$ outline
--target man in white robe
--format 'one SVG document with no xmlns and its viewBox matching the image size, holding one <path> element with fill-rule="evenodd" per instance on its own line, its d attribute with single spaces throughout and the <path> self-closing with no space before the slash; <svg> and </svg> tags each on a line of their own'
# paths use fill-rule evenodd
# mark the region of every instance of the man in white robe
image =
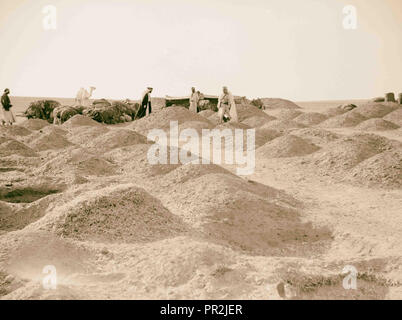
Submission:
<svg viewBox="0 0 402 320">
<path fill-rule="evenodd" d="M 218 100 L 218 106 L 217 104 L 218 110 L 219 121 L 221 124 L 224 120 L 226 121 L 230 120 L 232 122 L 238 122 L 237 108 L 236 107 L 235 101 L 233 95 L 229 92 L 227 86 L 223 87 L 223 92 L 220 96 Z"/>
<path fill-rule="evenodd" d="M 192 92 L 190 96 L 190 105 L 189 110 L 192 112 L 197 113 L 198 107 L 199 98 L 199 94 L 196 91 L 194 87 L 191 88 Z"/>
</svg>

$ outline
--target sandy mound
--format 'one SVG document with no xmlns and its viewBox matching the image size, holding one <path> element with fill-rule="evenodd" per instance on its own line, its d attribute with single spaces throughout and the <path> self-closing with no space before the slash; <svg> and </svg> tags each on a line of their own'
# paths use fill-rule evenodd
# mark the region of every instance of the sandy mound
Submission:
<svg viewBox="0 0 402 320">
<path fill-rule="evenodd" d="M 132 186 L 122 186 L 99 191 L 101 192 L 88 196 L 84 200 L 69 208 L 62 214 L 56 228 L 58 233 L 64 236 L 87 241 L 128 243 L 137 242 L 146 242 L 155 241 L 179 235 L 185 231 L 185 225 L 180 220 L 173 215 L 156 199 L 140 188 Z"/>
<path fill-rule="evenodd" d="M 46 121 L 41 119 L 27 119 L 21 123 L 21 127 L 22 126 L 30 130 L 39 130 L 49 125 L 50 124 Z"/>
<path fill-rule="evenodd" d="M 183 217 L 185 221 L 200 231 L 202 236 L 214 242 L 239 250 L 250 251 L 255 254 L 262 254 L 281 255 L 285 253 L 294 254 L 296 246 L 300 255 L 304 254 L 302 247 L 310 247 L 316 242 L 328 240 L 329 234 L 327 230 L 312 229 L 311 225 L 301 223 L 296 211 L 288 206 L 296 201 L 275 189 L 253 182 L 248 182 L 235 176 L 227 174 L 216 173 L 214 174 L 206 174 L 194 179 L 188 179 L 185 183 L 176 185 L 168 201 L 168 205 Z M 186 209 L 180 207 L 180 203 L 186 203 Z M 306 240 L 302 244 L 295 239 L 302 239 Z"/>
<path fill-rule="evenodd" d="M 272 120 L 272 117 L 268 115 L 263 111 L 256 107 L 251 105 L 247 105 L 241 104 L 243 105 L 236 105 L 238 116 L 238 122 L 242 122 L 247 119 L 253 117 L 258 117 L 263 118 L 269 120 L 267 121 Z"/>
<path fill-rule="evenodd" d="M 361 123 L 355 127 L 355 129 L 365 131 L 381 131 L 392 130 L 400 128 L 399 126 L 391 122 L 385 120 L 381 118 L 372 118 Z"/>
<path fill-rule="evenodd" d="M 336 140 L 340 138 L 341 136 L 332 132 L 323 129 L 315 128 L 304 128 L 306 129 L 301 129 L 292 131 L 292 135 L 297 136 L 310 141 L 311 142 L 319 146 L 324 146 L 328 144 L 328 143 Z"/>
<path fill-rule="evenodd" d="M 269 158 L 276 158 L 291 157 L 302 156 L 313 153 L 320 148 L 308 141 L 296 136 L 292 135 L 284 135 L 286 136 L 279 137 L 267 143 L 258 149 L 256 153 L 258 157 Z"/>
<path fill-rule="evenodd" d="M 7 138 L 0 136 L 0 155 L 1 157 L 5 157 L 15 155 L 17 155 L 25 157 L 36 157 L 37 155 L 34 150 L 33 150 L 24 144 L 11 138 Z"/>
<path fill-rule="evenodd" d="M 31 130 L 27 130 L 29 129 L 16 125 L 12 125 L 14 126 L 0 126 L 0 134 L 7 135 L 13 138 L 14 137 L 24 137 L 29 135 L 33 132 Z"/>
<path fill-rule="evenodd" d="M 291 109 L 289 110 L 280 110 L 277 114 L 276 112 L 275 117 L 279 120 L 292 120 L 299 116 L 303 114 L 302 112 L 298 110 Z"/>
<path fill-rule="evenodd" d="M 396 148 L 400 147 L 402 143 L 373 134 L 361 134 L 356 134 L 339 139 L 329 144 L 319 151 L 311 156 L 313 164 L 321 168 L 330 169 L 332 173 L 342 172 L 342 170 L 349 170 L 358 164 L 367 159 L 374 156 L 379 153 Z"/>
<path fill-rule="evenodd" d="M 269 129 L 282 130 L 297 129 L 304 128 L 305 126 L 296 122 L 292 120 L 273 120 L 275 121 L 271 121 L 261 127 L 261 129 Z"/>
<path fill-rule="evenodd" d="M 402 108 L 398 108 L 398 109 L 386 115 L 383 119 L 387 121 L 389 121 L 396 124 L 400 126 L 402 126 Z"/>
<path fill-rule="evenodd" d="M 65 122 L 64 122 L 62 126 L 66 128 L 70 127 L 81 126 L 101 126 L 103 125 L 90 118 L 83 115 L 79 115 L 79 114 L 72 117 L 68 120 Z"/>
<path fill-rule="evenodd" d="M 399 189 L 402 188 L 402 149 L 399 149 L 382 152 L 360 163 L 349 172 L 346 179 L 361 184 L 371 186 L 377 186 L 395 188 Z"/>
<path fill-rule="evenodd" d="M 89 146 L 95 138 L 97 138 L 106 133 L 110 131 L 106 126 L 80 126 L 76 127 L 72 127 L 68 135 L 68 140 L 75 144 L 83 146 Z"/>
<path fill-rule="evenodd" d="M 285 109 L 296 109 L 300 108 L 298 105 L 291 101 L 283 99 L 275 98 L 261 98 L 260 100 L 262 101 L 265 108 L 268 109 L 274 109 L 278 108 Z"/>
<path fill-rule="evenodd" d="M 190 180 L 195 179 L 207 174 L 219 173 L 232 175 L 229 171 L 217 165 L 213 164 L 185 164 L 187 165 L 182 165 L 168 173 L 163 177 L 162 186 L 167 187 L 165 186 L 173 185 L 179 183 L 184 183 Z"/>
<path fill-rule="evenodd" d="M 148 159 L 147 154 L 150 148 L 150 144 L 137 144 L 123 148 L 113 149 L 113 150 L 104 154 L 107 159 L 111 159 L 125 174 L 134 174 L 139 177 L 143 178 L 147 178 L 165 174 L 171 171 L 180 166 L 180 164 L 150 164 Z M 170 147 L 167 150 L 167 156 L 170 160 Z"/>
<path fill-rule="evenodd" d="M 375 103 L 371 102 L 358 107 L 353 111 L 359 113 L 362 115 L 367 118 L 379 118 L 383 117 L 398 108 L 398 105 L 395 103 Z"/>
<path fill-rule="evenodd" d="M 310 113 L 304 113 L 294 118 L 293 120 L 296 122 L 306 126 L 310 126 L 318 124 L 328 119 L 328 116 L 321 113 L 312 112 Z"/>
<path fill-rule="evenodd" d="M 270 116 L 266 117 L 255 116 L 248 118 L 241 122 L 244 124 L 252 128 L 257 128 L 262 126 L 270 121 L 276 120 L 277 118 Z"/>
<path fill-rule="evenodd" d="M 197 114 L 206 118 L 208 118 L 216 113 L 217 112 L 215 112 L 211 110 L 205 110 L 201 111 Z"/>
<path fill-rule="evenodd" d="M 319 124 L 319 127 L 328 128 L 340 128 L 353 127 L 366 120 L 368 119 L 359 113 L 352 111 L 333 117 Z"/>
<path fill-rule="evenodd" d="M 71 174 L 88 175 L 101 176 L 112 175 L 116 173 L 116 166 L 112 163 L 104 158 L 90 153 L 84 149 L 75 149 L 70 151 L 66 151 L 60 154 L 56 157 L 47 162 L 38 168 L 39 172 L 48 175 L 60 175 Z"/>
<path fill-rule="evenodd" d="M 146 135 L 150 129 L 161 129 L 165 130 L 170 128 L 170 121 L 178 121 L 178 125 L 188 121 L 206 122 L 209 123 L 209 121 L 204 117 L 194 113 L 183 107 L 169 107 L 163 109 L 158 112 L 152 113 L 150 115 L 135 121 L 130 126 L 133 130 Z"/>
<path fill-rule="evenodd" d="M 140 134 L 132 130 L 128 129 L 114 129 L 88 142 L 87 147 L 96 150 L 99 152 L 106 152 L 116 148 L 119 148 L 129 146 L 136 144 L 147 144 L 147 138 Z"/>
<path fill-rule="evenodd" d="M 38 133 L 39 137 L 38 137 L 31 142 L 30 141 L 30 145 L 33 149 L 38 151 L 51 150 L 63 149 L 67 147 L 72 145 L 63 135 L 57 132 L 57 128 L 53 128 L 56 130 L 50 130 L 50 132 L 44 133 Z"/>
</svg>

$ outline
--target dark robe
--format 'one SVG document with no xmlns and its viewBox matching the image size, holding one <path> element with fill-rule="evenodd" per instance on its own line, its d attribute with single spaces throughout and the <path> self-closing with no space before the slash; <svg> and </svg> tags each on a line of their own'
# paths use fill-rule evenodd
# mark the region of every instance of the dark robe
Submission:
<svg viewBox="0 0 402 320">
<path fill-rule="evenodd" d="M 148 111 L 150 115 L 152 111 L 151 102 L 151 101 L 149 98 L 149 93 L 148 93 L 146 94 L 145 94 L 141 102 L 141 105 L 138 110 L 135 118 L 137 119 L 140 118 L 144 117 L 146 114 L 146 109 L 148 106 Z"/>
<path fill-rule="evenodd" d="M 11 106 L 10 100 L 8 96 L 8 94 L 4 93 L 2 97 L 1 98 L 1 103 L 3 107 L 6 111 L 9 111 L 12 105 Z"/>
</svg>

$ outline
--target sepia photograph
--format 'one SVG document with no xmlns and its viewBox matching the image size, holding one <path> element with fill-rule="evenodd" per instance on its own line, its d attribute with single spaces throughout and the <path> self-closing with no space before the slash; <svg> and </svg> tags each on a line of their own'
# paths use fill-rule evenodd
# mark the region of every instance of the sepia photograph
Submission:
<svg viewBox="0 0 402 320">
<path fill-rule="evenodd" d="M 0 300 L 130 300 L 134 303 L 156 302 L 151 311 L 162 319 L 185 317 L 254 319 L 250 303 L 289 300 L 402 300 L 402 0 L 0 0 Z"/>
</svg>

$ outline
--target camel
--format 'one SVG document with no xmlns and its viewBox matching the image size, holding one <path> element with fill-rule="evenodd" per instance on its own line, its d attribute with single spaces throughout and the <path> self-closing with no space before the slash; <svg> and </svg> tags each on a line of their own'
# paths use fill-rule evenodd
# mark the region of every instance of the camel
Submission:
<svg viewBox="0 0 402 320">
<path fill-rule="evenodd" d="M 97 88 L 91 86 L 89 92 L 85 89 L 82 87 L 81 87 L 76 96 L 75 101 L 76 105 L 81 106 L 88 106 L 89 104 L 89 99 L 92 95 L 93 91 Z"/>
</svg>

